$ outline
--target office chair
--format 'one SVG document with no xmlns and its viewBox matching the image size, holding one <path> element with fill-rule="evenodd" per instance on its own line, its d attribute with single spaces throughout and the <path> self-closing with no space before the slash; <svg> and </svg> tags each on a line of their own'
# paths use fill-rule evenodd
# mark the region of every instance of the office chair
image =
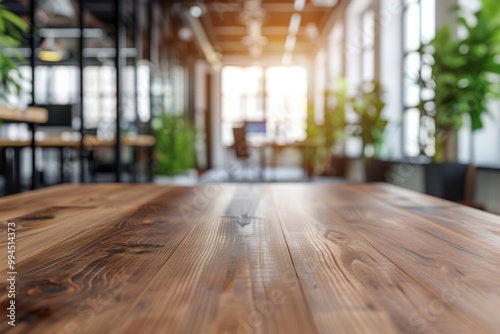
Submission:
<svg viewBox="0 0 500 334">
<path fill-rule="evenodd" d="M 246 137 L 246 131 L 245 127 L 234 127 L 233 130 L 234 143 L 232 147 L 234 151 L 236 161 L 242 161 L 242 164 L 246 171 L 248 170 L 249 162 L 251 156 L 250 153 L 248 143 Z M 235 180 L 236 176 L 232 167 L 229 173 L 230 180 Z"/>
</svg>

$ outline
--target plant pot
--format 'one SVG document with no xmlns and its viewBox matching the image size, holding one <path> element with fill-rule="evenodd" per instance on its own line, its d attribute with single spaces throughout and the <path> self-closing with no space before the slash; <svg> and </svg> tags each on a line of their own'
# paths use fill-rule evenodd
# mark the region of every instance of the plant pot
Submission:
<svg viewBox="0 0 500 334">
<path fill-rule="evenodd" d="M 347 166 L 348 160 L 346 157 L 342 156 L 331 156 L 330 159 L 330 167 L 328 171 L 328 176 L 338 177 L 342 178 L 346 178 L 347 172 Z"/>
<path fill-rule="evenodd" d="M 430 195 L 455 202 L 463 200 L 465 195 L 465 187 L 468 168 L 468 165 L 456 163 L 448 163 L 438 164 L 432 163 L 434 164 L 425 165 L 425 185 L 426 193 Z"/>
<path fill-rule="evenodd" d="M 387 174 L 390 170 L 391 164 L 390 162 L 374 159 L 370 159 L 372 160 L 365 161 L 365 168 L 366 182 L 372 183 L 375 182 L 387 182 Z"/>
</svg>

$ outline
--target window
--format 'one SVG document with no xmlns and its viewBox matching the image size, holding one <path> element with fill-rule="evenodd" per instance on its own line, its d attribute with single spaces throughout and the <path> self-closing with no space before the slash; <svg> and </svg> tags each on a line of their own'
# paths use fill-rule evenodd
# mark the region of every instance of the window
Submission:
<svg viewBox="0 0 500 334">
<path fill-rule="evenodd" d="M 374 79 L 375 61 L 374 44 L 375 46 L 375 18 L 373 5 L 373 1 L 365 0 L 352 1 L 347 9 L 346 18 L 346 48 L 346 66 L 347 78 L 349 85 L 349 95 L 354 96 L 362 84 Z M 362 143 L 360 138 L 348 136 L 346 139 L 346 156 L 357 156 L 361 153 Z M 357 121 L 358 117 L 355 112 L 347 108 L 346 113 L 346 119 L 348 123 L 353 123 Z"/>
<path fill-rule="evenodd" d="M 145 62 L 138 65 L 137 73 L 138 77 L 137 80 L 138 85 L 137 89 L 138 101 L 138 114 L 140 122 L 148 122 L 151 116 L 150 109 L 150 67 L 149 63 Z"/>
<path fill-rule="evenodd" d="M 364 39 L 363 47 L 361 49 L 361 76 L 362 82 L 366 82 L 370 81 L 374 79 L 374 32 L 373 30 L 375 25 L 374 14 L 374 10 L 370 7 L 366 9 L 362 15 L 361 26 L 361 31 L 363 31 Z"/>
<path fill-rule="evenodd" d="M 314 93 L 314 98 L 315 112 L 314 110 L 315 121 L 319 124 L 324 122 L 325 93 L 325 91 L 327 88 L 327 73 L 325 70 L 327 67 L 327 55 L 325 50 L 321 50 L 317 55 L 315 61 L 315 69 L 314 67 L 315 75 L 315 80 L 314 85 L 315 89 Z"/>
<path fill-rule="evenodd" d="M 343 53 L 344 31 L 344 27 L 342 22 L 336 23 L 331 32 L 329 38 L 329 43 L 328 47 L 329 55 L 329 78 L 338 78 L 343 76 Z"/>
<path fill-rule="evenodd" d="M 381 153 L 381 157 L 389 159 L 399 159 L 402 155 L 402 147 L 401 143 L 402 135 L 401 129 L 402 103 L 401 99 L 402 91 L 402 65 L 403 56 L 401 51 L 402 47 L 402 36 L 401 25 L 403 4 L 391 0 L 381 0 L 379 16 L 380 28 L 380 55 L 379 59 L 380 63 L 380 79 L 384 92 L 384 99 L 386 103 L 384 111 L 384 116 L 390 121 L 385 132 L 384 144 Z"/>
<path fill-rule="evenodd" d="M 421 44 L 430 41 L 434 36 L 436 28 L 436 0 L 405 0 L 403 12 L 403 79 L 403 103 L 404 107 L 403 126 L 403 145 L 404 155 L 412 157 L 417 156 L 423 153 L 427 155 L 434 155 L 434 146 L 432 140 L 423 140 L 421 134 L 428 133 L 421 128 L 434 126 L 428 122 L 422 122 L 419 111 L 416 107 L 419 103 L 421 96 L 426 92 L 422 92 L 417 80 L 422 64 L 420 55 L 418 49 Z"/>
<path fill-rule="evenodd" d="M 307 105 L 307 70 L 303 67 L 297 66 L 287 67 L 277 66 L 275 67 L 268 67 L 265 72 L 266 76 L 266 118 L 269 135 L 273 138 L 283 141 L 290 142 L 306 139 Z"/>
<path fill-rule="evenodd" d="M 263 69 L 259 67 L 240 67 L 228 66 L 223 68 L 222 77 L 222 139 L 222 143 L 226 145 L 231 145 L 233 140 L 232 127 L 245 121 L 261 121 L 265 120 L 263 100 L 264 91 L 263 88 Z"/>
<path fill-rule="evenodd" d="M 266 121 L 267 132 L 266 136 L 271 140 L 283 139 L 287 141 L 303 140 L 306 136 L 307 104 L 307 70 L 303 67 L 297 66 L 285 67 L 281 66 L 263 67 L 253 66 L 247 67 L 225 66 L 222 72 L 222 143 L 230 146 L 233 142 L 232 128 L 246 121 Z"/>
<path fill-rule="evenodd" d="M 79 97 L 79 69 L 75 66 L 37 66 L 35 70 L 36 79 L 35 86 L 35 99 L 37 104 L 57 104 L 62 105 L 78 103 Z"/>
<path fill-rule="evenodd" d="M 109 126 L 110 136 L 113 130 L 111 129 L 116 118 L 116 71 L 114 66 L 108 65 L 102 66 L 89 66 L 84 68 L 84 95 L 85 103 L 84 122 L 85 128 L 92 128 L 105 127 Z"/>
<path fill-rule="evenodd" d="M 22 109 L 28 106 L 31 102 L 31 69 L 29 66 L 19 66 L 19 71 L 24 80 L 22 80 L 20 93 L 19 95 L 13 94 L 7 94 L 5 97 L 5 101 L 0 100 L 1 105 L 6 104 L 12 107 L 16 107 Z"/>
</svg>

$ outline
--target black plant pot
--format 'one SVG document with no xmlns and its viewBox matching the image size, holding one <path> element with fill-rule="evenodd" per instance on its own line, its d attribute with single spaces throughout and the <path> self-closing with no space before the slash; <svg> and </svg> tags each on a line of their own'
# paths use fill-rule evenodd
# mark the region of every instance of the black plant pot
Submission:
<svg viewBox="0 0 500 334">
<path fill-rule="evenodd" d="M 391 164 L 390 162 L 374 159 L 365 162 L 365 168 L 366 182 L 372 183 L 375 182 L 387 182 L 387 174 L 390 170 Z"/>
<path fill-rule="evenodd" d="M 465 186 L 468 169 L 468 165 L 456 163 L 444 163 L 442 164 L 433 164 L 425 165 L 425 185 L 426 193 L 433 196 L 456 202 L 464 199 L 465 195 Z"/>
<path fill-rule="evenodd" d="M 348 160 L 346 157 L 340 156 L 332 156 L 331 158 L 330 165 L 330 169 L 328 173 L 329 176 L 344 178 L 346 177 L 347 173 L 347 166 Z"/>
</svg>

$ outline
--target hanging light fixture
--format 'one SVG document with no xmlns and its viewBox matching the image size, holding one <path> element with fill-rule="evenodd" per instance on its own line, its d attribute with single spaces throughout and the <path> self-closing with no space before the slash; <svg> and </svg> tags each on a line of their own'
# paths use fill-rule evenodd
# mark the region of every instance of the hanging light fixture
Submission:
<svg viewBox="0 0 500 334">
<path fill-rule="evenodd" d="M 41 45 L 40 51 L 38 56 L 40 60 L 47 62 L 58 62 L 62 61 L 65 57 L 66 53 L 60 45 L 56 41 L 55 37 L 51 34 L 45 39 Z"/>
<path fill-rule="evenodd" d="M 181 41 L 188 42 L 192 40 L 193 40 L 193 34 L 192 30 L 189 27 L 183 26 L 181 27 L 180 27 L 177 33 L 178 37 Z"/>
<path fill-rule="evenodd" d="M 72 18 L 74 17 L 75 13 L 71 0 L 39 0 L 38 4 L 39 8 L 48 13 L 67 17 Z"/>
<path fill-rule="evenodd" d="M 203 14 L 203 9 L 198 5 L 194 5 L 190 7 L 189 11 L 192 17 L 193 16 L 195 18 L 200 18 Z"/>
</svg>

